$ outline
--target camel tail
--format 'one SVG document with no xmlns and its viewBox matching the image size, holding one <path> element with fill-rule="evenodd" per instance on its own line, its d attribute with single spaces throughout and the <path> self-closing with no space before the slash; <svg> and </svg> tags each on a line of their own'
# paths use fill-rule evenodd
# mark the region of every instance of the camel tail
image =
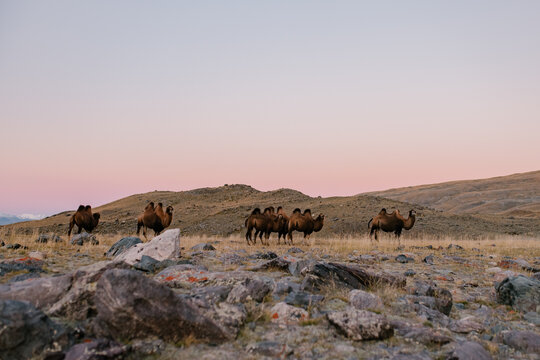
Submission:
<svg viewBox="0 0 540 360">
<path fill-rule="evenodd" d="M 373 218 L 371 218 L 368 223 L 368 230 L 370 227 L 370 225 L 373 220 Z"/>
</svg>

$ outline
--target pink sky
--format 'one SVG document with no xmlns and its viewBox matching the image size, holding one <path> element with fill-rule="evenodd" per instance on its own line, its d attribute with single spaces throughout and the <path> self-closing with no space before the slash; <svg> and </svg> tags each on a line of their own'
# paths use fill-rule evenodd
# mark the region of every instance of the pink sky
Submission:
<svg viewBox="0 0 540 360">
<path fill-rule="evenodd" d="M 540 70 L 538 2 L 493 1 L 486 7 L 468 2 L 395 4 L 390 8 L 382 4 L 330 4 L 311 2 L 260 4 L 240 1 L 213 5 L 193 3 L 159 4 L 123 2 L 61 3 L 20 1 L 0 4 L 0 213 L 52 213 L 75 208 L 81 203 L 99 205 L 128 195 L 155 190 L 182 190 L 242 182 L 261 190 L 289 187 L 314 196 L 350 195 L 375 190 L 452 180 L 482 178 L 540 169 Z"/>
</svg>

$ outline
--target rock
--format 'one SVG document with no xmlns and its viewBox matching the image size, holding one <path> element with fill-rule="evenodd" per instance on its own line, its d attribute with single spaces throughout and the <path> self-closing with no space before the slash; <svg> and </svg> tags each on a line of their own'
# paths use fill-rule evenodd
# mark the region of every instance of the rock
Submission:
<svg viewBox="0 0 540 360">
<path fill-rule="evenodd" d="M 478 343 L 470 341 L 468 341 L 461 344 L 457 344 L 454 349 L 452 353 L 446 358 L 449 360 L 491 360 L 492 358 L 490 354 Z"/>
<path fill-rule="evenodd" d="M 145 255 L 143 255 L 140 261 L 136 263 L 135 263 L 133 267 L 138 270 L 146 272 L 154 272 L 156 264 L 159 263 L 157 260 L 149 256 Z"/>
<path fill-rule="evenodd" d="M 395 259 L 397 262 L 404 263 L 414 262 L 414 259 L 403 254 L 399 254 Z"/>
<path fill-rule="evenodd" d="M 63 276 L 29 279 L 25 281 L 19 281 L 3 285 L 0 285 L 0 299 L 5 300 L 14 300 L 27 301 L 37 308 L 43 310 L 47 309 L 62 298 L 62 297 L 68 290 L 71 287 L 72 275 L 61 275 Z"/>
<path fill-rule="evenodd" d="M 415 282 L 415 286 L 412 291 L 413 294 L 418 296 L 418 298 L 406 298 L 410 301 L 417 303 L 422 303 L 432 309 L 434 309 L 446 315 L 450 314 L 453 305 L 453 301 L 452 294 L 446 289 L 437 287 L 435 284 L 431 284 L 423 282 Z M 434 298 L 433 301 L 424 297 L 430 297 Z"/>
<path fill-rule="evenodd" d="M 438 345 L 443 345 L 449 343 L 454 340 L 452 338 L 442 333 L 438 330 L 432 328 L 422 327 L 411 327 L 404 331 L 400 331 L 400 332 L 404 338 L 411 339 L 422 344 L 427 345 L 437 344 Z"/>
<path fill-rule="evenodd" d="M 137 244 L 131 247 L 124 252 L 115 257 L 116 260 L 123 261 L 131 265 L 132 265 L 141 260 L 142 255 L 150 256 L 158 261 L 162 261 L 168 259 L 177 259 L 180 255 L 180 229 L 171 229 L 164 232 L 158 236 L 153 238 L 150 242 Z"/>
<path fill-rule="evenodd" d="M 201 340 L 213 343 L 219 343 L 230 339 L 230 335 L 212 319 L 201 313 L 195 305 L 174 293 L 171 289 L 152 280 L 135 271 L 120 269 L 113 269 L 105 272 L 98 281 L 94 299 L 97 311 L 93 329 L 98 335 L 118 339 L 128 340 L 144 338 L 155 336 L 169 342 L 178 342 L 189 336 Z"/>
<path fill-rule="evenodd" d="M 232 289 L 232 286 L 207 286 L 199 288 L 195 288 L 190 292 L 189 297 L 198 307 L 203 308 L 211 308 L 212 305 L 226 300 L 229 294 Z"/>
<path fill-rule="evenodd" d="M 384 316 L 363 310 L 349 309 L 350 310 L 328 313 L 327 317 L 330 322 L 334 326 L 348 337 L 354 340 L 361 340 L 384 339 L 393 336 L 394 329 Z"/>
<path fill-rule="evenodd" d="M 168 267 L 155 276 L 155 280 L 168 286 L 173 288 L 180 287 L 189 287 L 196 282 L 203 282 L 208 280 L 208 269 L 202 265 L 183 264 Z"/>
<path fill-rule="evenodd" d="M 540 354 L 540 335 L 534 332 L 530 331 L 503 331 L 499 336 L 504 344 L 521 351 L 532 354 Z"/>
<path fill-rule="evenodd" d="M 71 244 L 73 245 L 77 245 L 81 246 L 85 244 L 98 245 L 99 245 L 99 241 L 96 239 L 95 235 L 89 234 L 85 232 L 82 232 L 82 233 L 74 235 L 71 240 Z"/>
<path fill-rule="evenodd" d="M 94 298 L 96 287 L 96 283 L 105 271 L 112 269 L 124 269 L 129 266 L 123 262 L 103 261 L 82 267 L 70 274 L 71 280 L 70 287 L 64 291 L 59 299 L 47 309 L 47 313 L 53 316 L 62 317 L 72 320 L 82 321 L 90 317 L 94 316 L 96 312 Z"/>
<path fill-rule="evenodd" d="M 493 274 L 501 272 L 503 270 L 499 267 L 493 267 L 486 269 L 486 273 L 487 273 Z"/>
<path fill-rule="evenodd" d="M 28 257 L 33 258 L 31 259 L 43 260 L 47 257 L 44 253 L 37 251 L 33 251 L 28 253 Z"/>
<path fill-rule="evenodd" d="M 362 310 L 369 310 L 373 311 L 375 310 L 380 311 L 384 310 L 384 305 L 382 301 L 379 296 L 370 293 L 362 290 L 351 290 L 349 293 L 349 301 L 352 306 L 357 309 Z"/>
<path fill-rule="evenodd" d="M 522 275 L 518 273 L 510 270 L 506 270 L 495 274 L 493 278 L 493 280 L 497 283 L 501 282 L 507 278 Z"/>
<path fill-rule="evenodd" d="M 292 247 L 287 250 L 287 253 L 292 254 L 301 253 L 305 252 L 301 249 L 296 247 Z"/>
<path fill-rule="evenodd" d="M 413 307 L 419 317 L 431 322 L 438 324 L 443 327 L 448 327 L 451 322 L 450 318 L 444 314 L 423 304 L 417 303 Z"/>
<path fill-rule="evenodd" d="M 119 255 L 135 245 L 142 243 L 141 239 L 137 237 L 125 237 L 118 241 L 114 244 L 111 247 L 105 254 L 108 257 L 114 257 Z"/>
<path fill-rule="evenodd" d="M 250 256 L 250 258 L 257 259 L 264 259 L 269 260 L 277 258 L 278 256 L 277 254 L 271 251 L 267 251 L 263 252 L 257 252 L 254 254 Z"/>
<path fill-rule="evenodd" d="M 29 279 L 33 279 L 41 277 L 42 276 L 38 273 L 34 272 L 28 272 L 30 273 L 25 273 L 14 276 L 13 277 L 9 279 L 8 283 L 12 283 L 20 281 L 24 281 Z"/>
<path fill-rule="evenodd" d="M 404 275 L 407 277 L 411 277 L 417 274 L 416 273 L 413 269 L 409 269 L 405 271 Z"/>
<path fill-rule="evenodd" d="M 512 306 L 515 309 L 524 312 L 535 311 L 540 313 L 540 281 L 533 278 L 526 277 L 522 275 L 507 278 L 496 286 L 497 298 L 498 303 Z"/>
<path fill-rule="evenodd" d="M 324 296 L 320 295 L 316 295 L 305 292 L 292 292 L 288 294 L 284 301 L 290 305 L 299 306 L 306 309 L 319 303 L 324 300 Z"/>
<path fill-rule="evenodd" d="M 483 325 L 476 321 L 476 320 L 473 316 L 469 316 L 459 320 L 451 322 L 448 328 L 450 330 L 457 333 L 461 333 L 466 334 L 474 331 L 478 333 L 482 333 L 485 329 Z"/>
<path fill-rule="evenodd" d="M 536 273 L 540 272 L 540 269 L 534 267 L 529 263 L 525 260 L 521 258 L 519 258 L 514 260 L 510 259 L 501 260 L 498 264 L 499 267 L 507 269 L 511 268 L 516 269 L 521 269 L 535 273 Z"/>
<path fill-rule="evenodd" d="M 198 251 L 212 251 L 217 249 L 209 243 L 200 243 L 202 244 L 198 244 L 192 247 L 191 250 Z"/>
<path fill-rule="evenodd" d="M 259 302 L 263 300 L 266 295 L 272 291 L 272 287 L 270 283 L 260 279 L 256 278 L 248 278 L 236 284 L 230 292 L 227 299 L 227 302 L 234 303 L 243 303 L 247 301 L 253 300 Z"/>
<path fill-rule="evenodd" d="M 459 245 L 454 244 L 450 244 L 447 248 L 447 249 L 452 250 L 450 249 L 459 250 L 463 250 L 463 247 Z"/>
<path fill-rule="evenodd" d="M 4 246 L 8 249 L 16 250 L 15 249 L 23 248 L 23 246 L 22 245 L 18 243 L 13 243 L 15 244 L 8 244 Z"/>
<path fill-rule="evenodd" d="M 538 272 L 536 273 L 534 273 L 531 277 L 535 279 L 540 281 L 540 273 Z"/>
<path fill-rule="evenodd" d="M 245 321 L 247 317 L 247 312 L 245 306 L 242 304 L 233 304 L 222 302 L 212 306 L 211 310 L 205 313 L 207 314 L 224 329 L 226 334 L 231 337 L 235 338 L 239 332 Z"/>
<path fill-rule="evenodd" d="M 38 310 L 32 305 L 26 302 L 11 300 L 0 300 L 0 356 L 4 359 L 28 359 L 40 356 L 56 346 L 68 346 L 71 341 L 67 331 L 61 326 L 49 319 L 42 311 Z"/>
<path fill-rule="evenodd" d="M 292 354 L 292 349 L 288 347 L 286 343 L 280 343 L 273 341 L 263 341 L 247 345 L 246 351 L 251 354 L 255 354 L 261 356 L 279 359 L 286 358 Z"/>
<path fill-rule="evenodd" d="M 429 264 L 429 265 L 433 265 L 434 263 L 434 257 L 433 255 L 430 255 L 426 256 L 423 260 L 423 262 Z"/>
<path fill-rule="evenodd" d="M 273 291 L 273 295 L 278 297 L 289 294 L 289 293 L 294 291 L 296 292 L 300 291 L 300 284 L 294 281 L 297 279 L 293 277 L 285 277 L 287 278 L 282 278 L 278 280 L 275 284 L 275 287 Z"/>
<path fill-rule="evenodd" d="M 114 341 L 106 339 L 99 339 L 75 345 L 66 352 L 64 360 L 96 360 L 117 359 L 127 352 L 129 348 L 128 346 L 124 346 Z"/>
<path fill-rule="evenodd" d="M 44 272 L 42 268 L 43 264 L 44 264 L 42 260 L 34 258 L 28 257 L 21 258 L 1 261 L 0 263 L 0 277 L 10 272 L 18 271 L 39 272 Z"/>
<path fill-rule="evenodd" d="M 166 347 L 166 343 L 159 339 L 152 340 L 148 340 L 136 340 L 131 343 L 131 351 L 138 355 L 142 358 L 147 358 L 143 356 L 156 355 L 161 354 Z"/>
<path fill-rule="evenodd" d="M 47 234 L 40 234 L 36 240 L 34 241 L 37 243 L 42 243 L 55 242 L 53 243 L 63 242 L 64 240 L 57 235 L 55 234 L 51 235 Z"/>
<path fill-rule="evenodd" d="M 309 316 L 308 312 L 304 309 L 289 305 L 283 302 L 279 302 L 273 306 L 270 310 L 271 321 L 284 325 L 298 323 L 299 321 L 308 320 Z"/>
<path fill-rule="evenodd" d="M 307 260 L 299 259 L 289 255 L 285 255 L 283 256 L 274 258 L 263 263 L 257 265 L 248 269 L 248 270 L 253 271 L 267 271 L 273 269 L 289 272 L 291 275 L 296 276 L 300 275 L 301 271 L 305 268 L 314 263 L 314 260 Z"/>
<path fill-rule="evenodd" d="M 356 265 L 351 264 L 329 263 L 320 262 L 311 265 L 304 269 L 302 272 L 306 278 L 310 276 L 309 280 L 304 279 L 306 283 L 304 289 L 315 290 L 328 283 L 333 282 L 339 285 L 354 289 L 365 288 L 374 285 L 390 285 L 398 287 L 404 287 L 406 282 L 405 278 L 385 273 L 375 273 L 364 269 Z"/>
<path fill-rule="evenodd" d="M 530 323 L 536 325 L 536 326 L 540 326 L 540 314 L 536 312 L 529 312 L 525 314 L 524 314 L 523 318 Z"/>
</svg>

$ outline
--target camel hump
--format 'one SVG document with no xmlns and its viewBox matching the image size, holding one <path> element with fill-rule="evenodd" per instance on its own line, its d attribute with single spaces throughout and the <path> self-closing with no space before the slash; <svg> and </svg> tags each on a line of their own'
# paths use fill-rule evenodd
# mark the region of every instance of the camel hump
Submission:
<svg viewBox="0 0 540 360">
<path fill-rule="evenodd" d="M 83 205 L 79 205 L 78 209 L 77 210 L 78 212 L 83 211 L 85 210 L 85 206 Z"/>
<path fill-rule="evenodd" d="M 305 215 L 309 213 L 310 214 L 311 214 L 311 210 L 309 209 L 305 209 L 303 214 Z"/>
<path fill-rule="evenodd" d="M 301 209 L 299 208 L 295 208 L 297 209 L 294 209 L 293 213 L 301 213 Z"/>
<path fill-rule="evenodd" d="M 387 213 L 387 212 L 386 208 L 382 208 L 379 213 L 379 214 L 383 214 Z"/>
<path fill-rule="evenodd" d="M 85 208 L 85 210 L 89 211 L 90 209 L 91 211 L 91 206 L 90 205 L 86 205 Z"/>
<path fill-rule="evenodd" d="M 278 206 L 277 211 L 278 212 L 279 212 L 284 208 L 282 206 Z"/>
<path fill-rule="evenodd" d="M 252 211 L 251 215 L 253 215 L 260 214 L 261 212 L 260 208 L 256 208 Z"/>
</svg>

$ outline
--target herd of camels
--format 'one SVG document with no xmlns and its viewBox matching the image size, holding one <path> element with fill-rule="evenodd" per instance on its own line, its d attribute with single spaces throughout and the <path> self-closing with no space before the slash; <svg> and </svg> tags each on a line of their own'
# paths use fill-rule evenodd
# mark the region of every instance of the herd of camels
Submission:
<svg viewBox="0 0 540 360">
<path fill-rule="evenodd" d="M 307 209 L 303 212 L 297 207 L 289 217 L 285 212 L 282 206 L 277 207 L 277 211 L 271 206 L 261 212 L 260 208 L 255 208 L 244 222 L 247 229 L 245 237 L 248 245 L 255 244 L 258 235 L 262 245 L 269 245 L 269 237 L 272 232 L 278 233 L 278 246 L 282 237 L 291 246 L 293 242 L 292 233 L 296 231 L 304 233 L 304 242 L 309 239 L 310 235 L 321 230 L 324 224 L 324 215 L 320 214 L 316 219 L 312 217 L 311 210 Z M 370 239 L 374 236 L 375 240 L 378 241 L 378 231 L 394 233 L 398 240 L 403 229 L 409 230 L 413 227 L 416 217 L 416 210 L 410 210 L 407 218 L 403 217 L 397 209 L 389 214 L 384 207 L 376 216 L 369 220 L 368 227 Z M 149 202 L 142 213 L 137 218 L 137 236 L 143 227 L 143 234 L 146 240 L 147 229 L 152 229 L 157 236 L 172 223 L 173 207 L 168 205 L 164 212 L 161 201 L 156 207 L 153 202 Z M 90 232 L 99 224 L 100 213 L 93 213 L 90 205 L 80 205 L 70 220 L 68 233 L 69 237 L 74 226 L 77 225 L 79 235 L 83 229 Z M 253 237 L 253 230 L 256 231 Z"/>
</svg>

